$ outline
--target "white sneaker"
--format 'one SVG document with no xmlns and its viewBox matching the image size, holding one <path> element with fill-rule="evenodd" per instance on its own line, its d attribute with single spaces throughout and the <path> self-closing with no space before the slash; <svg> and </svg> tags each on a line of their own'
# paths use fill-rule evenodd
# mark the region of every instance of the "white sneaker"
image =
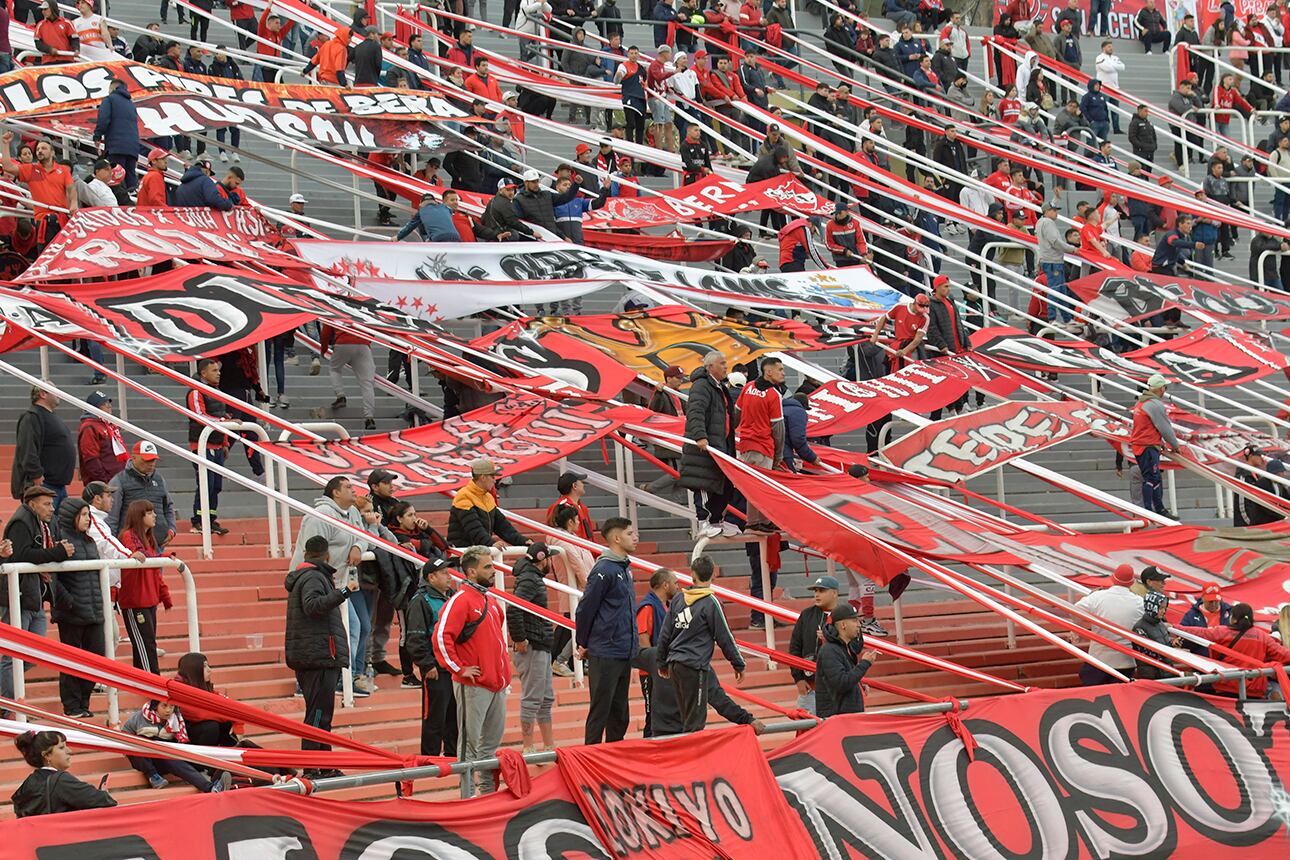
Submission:
<svg viewBox="0 0 1290 860">
<path fill-rule="evenodd" d="M 874 619 L 876 618 L 870 617 L 863 619 L 860 628 L 861 632 L 867 635 L 885 637 L 891 634 Z"/>
<path fill-rule="evenodd" d="M 720 536 L 723 533 L 721 527 L 715 524 L 708 523 L 700 528 L 697 535 L 701 538 L 712 538 Z"/>
<path fill-rule="evenodd" d="M 282 409 L 286 409 L 290 407 L 290 399 L 285 395 L 279 395 L 276 402 L 276 406 Z"/>
<path fill-rule="evenodd" d="M 221 162 L 228 162 L 229 158 L 227 152 L 221 151 L 218 157 Z"/>
<path fill-rule="evenodd" d="M 232 159 L 234 163 L 240 163 L 241 161 L 240 154 L 234 152 Z"/>
<path fill-rule="evenodd" d="M 735 524 L 728 521 L 723 521 L 720 525 L 720 529 L 722 536 L 731 537 L 742 535 L 743 531 L 740 527 Z"/>
</svg>

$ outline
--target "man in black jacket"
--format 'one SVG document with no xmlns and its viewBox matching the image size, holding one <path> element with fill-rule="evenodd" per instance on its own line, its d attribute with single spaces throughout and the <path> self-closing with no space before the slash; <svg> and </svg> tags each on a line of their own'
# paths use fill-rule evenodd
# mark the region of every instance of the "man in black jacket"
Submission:
<svg viewBox="0 0 1290 860">
<path fill-rule="evenodd" d="M 690 567 L 694 583 L 673 598 L 658 644 L 658 673 L 661 678 L 671 678 L 680 712 L 683 733 L 703 730 L 707 719 L 707 692 L 714 646 L 719 647 L 733 667 L 736 683 L 741 684 L 746 666 L 727 623 L 719 601 L 711 588 L 716 568 L 710 557 L 702 555 L 692 561 Z"/>
<path fill-rule="evenodd" d="M 22 495 L 23 504 L 15 512 L 4 528 L 4 544 L 0 545 L 0 558 L 19 563 L 42 564 L 61 562 L 71 558 L 75 549 L 69 541 L 58 541 L 52 524 L 54 517 L 54 491 L 48 487 L 31 486 Z M 42 636 L 47 632 L 47 621 L 43 607 L 49 595 L 48 574 L 19 574 L 21 629 Z M 7 654 L 0 657 L 0 695 L 11 698 L 13 694 L 12 658 Z M 0 622 L 11 624 L 8 601 L 0 602 Z M 0 586 L 7 586 L 7 577 L 0 575 Z"/>
<path fill-rule="evenodd" d="M 648 674 L 642 676 L 650 679 L 650 708 L 651 736 L 656 737 L 679 734 L 684 731 L 674 685 L 658 676 L 657 647 L 642 648 L 631 664 Z M 705 697 L 709 706 L 728 722 L 738 725 L 750 725 L 759 736 L 764 730 L 764 724 L 732 699 L 724 689 L 716 675 L 710 672 L 707 676 L 707 685 Z"/>
<path fill-rule="evenodd" d="M 526 546 L 529 542 L 513 526 L 498 507 L 493 492 L 500 470 L 492 460 L 480 458 L 470 463 L 472 478 L 453 497 L 449 518 L 447 539 L 450 546 L 460 547 L 475 546 Z"/>
<path fill-rule="evenodd" d="M 685 436 L 695 444 L 686 444 L 681 452 L 680 485 L 695 492 L 695 505 L 699 520 L 707 519 L 708 525 L 702 528 L 701 535 L 711 537 L 721 534 L 732 536 L 740 533 L 740 528 L 723 520 L 732 489 L 707 450 L 711 448 L 733 456 L 735 430 L 739 421 L 732 394 L 726 384 L 727 363 L 724 354 L 715 350 L 704 355 L 703 366 L 692 373 L 689 396 L 685 409 Z"/>
<path fill-rule="evenodd" d="M 512 199 L 515 215 L 524 221 L 548 230 L 557 235 L 561 235 L 555 217 L 554 208 L 570 202 L 578 196 L 581 186 L 576 180 L 563 192 L 556 192 L 549 189 L 542 188 L 540 184 L 541 174 L 535 169 L 530 168 L 522 174 L 523 188 Z"/>
<path fill-rule="evenodd" d="M 932 155 L 934 161 L 948 169 L 966 176 L 969 171 L 967 150 L 962 140 L 959 138 L 957 128 L 951 125 L 946 128 L 944 137 L 934 147 Z M 945 185 L 941 188 L 941 195 L 958 204 L 963 186 L 954 176 L 947 176 Z"/>
<path fill-rule="evenodd" d="M 534 723 L 538 725 L 545 751 L 554 749 L 551 709 L 554 702 L 552 671 L 553 624 L 545 618 L 509 604 L 506 610 L 509 633 L 512 643 L 514 665 L 521 684 L 520 726 L 524 752 L 536 752 L 533 742 Z M 544 579 L 551 567 L 551 554 L 545 543 L 535 542 L 528 547 L 527 553 L 514 564 L 512 591 L 515 597 L 542 608 L 547 609 L 547 588 Z"/>
<path fill-rule="evenodd" d="M 496 234 L 496 241 L 530 241 L 536 238 L 531 230 L 517 219 L 514 203 L 517 187 L 513 179 L 505 178 L 498 181 L 497 194 L 490 200 L 481 216 L 481 225 Z"/>
<path fill-rule="evenodd" d="M 925 342 L 933 357 L 959 354 L 970 348 L 967 331 L 963 323 L 961 311 L 951 295 L 952 285 L 947 275 L 937 275 L 933 280 L 933 294 L 929 308 L 929 320 Z M 950 405 L 948 410 L 957 415 L 967 400 L 967 393 Z M 932 413 L 931 420 L 940 420 L 941 409 Z M 983 401 L 983 395 L 977 391 L 978 405 Z"/>
<path fill-rule="evenodd" d="M 878 658 L 877 652 L 871 649 L 862 650 L 857 661 L 854 651 L 863 646 L 859 615 L 849 603 L 842 603 L 831 613 L 832 623 L 824 627 L 823 642 L 816 656 L 817 706 L 816 716 L 822 718 L 843 714 L 864 712 L 863 695 L 859 686 L 865 675 Z"/>
<path fill-rule="evenodd" d="M 368 27 L 363 34 L 365 40 L 353 49 L 355 76 L 354 80 L 355 86 L 378 86 L 380 82 L 380 76 L 382 61 L 382 49 L 376 27 Z"/>
<path fill-rule="evenodd" d="M 421 755 L 455 755 L 458 748 L 458 732 L 452 674 L 438 664 L 431 640 L 436 623 L 453 592 L 450 561 L 438 557 L 427 562 L 422 570 L 423 585 L 409 602 L 406 616 L 408 627 L 405 639 L 408 652 L 420 670 L 423 696 L 422 707 Z"/>
<path fill-rule="evenodd" d="M 21 499 L 28 487 L 35 485 L 43 486 L 53 491 L 55 510 L 67 496 L 66 487 L 73 479 L 77 460 L 76 446 L 72 434 L 64 422 L 54 413 L 60 402 L 58 395 L 39 387 L 32 387 L 30 400 L 31 406 L 19 416 L 11 478 L 11 494 L 14 499 Z"/>
<path fill-rule="evenodd" d="M 1261 449 L 1252 445 L 1246 447 L 1241 453 L 1241 457 L 1249 468 L 1237 467 L 1235 471 L 1235 478 L 1273 496 L 1279 495 L 1279 485 L 1262 472 L 1278 472 L 1284 476 L 1286 466 L 1277 460 L 1270 461 Z M 1234 526 L 1258 526 L 1286 519 L 1283 515 L 1270 508 L 1237 493 L 1234 508 Z"/>
<path fill-rule="evenodd" d="M 339 609 L 359 588 L 357 576 L 350 576 L 342 589 L 333 585 L 334 569 L 327 562 L 329 548 L 326 537 L 315 535 L 306 540 L 302 564 L 287 574 L 284 583 L 288 596 L 285 638 L 286 665 L 294 671 L 305 702 L 305 724 L 330 732 L 341 670 L 349 666 L 348 639 Z M 304 739 L 300 747 L 305 750 L 330 750 L 330 745 Z M 305 771 L 312 778 L 332 774 Z"/>
<path fill-rule="evenodd" d="M 789 649 L 790 655 L 813 661 L 823 638 L 823 630 L 831 614 L 838 605 L 839 591 L 839 581 L 833 576 L 825 575 L 817 578 L 810 586 L 813 593 L 814 603 L 802 611 L 794 624 Z M 790 668 L 790 673 L 797 687 L 797 707 L 814 714 L 816 710 L 815 674 L 798 668 Z"/>
</svg>

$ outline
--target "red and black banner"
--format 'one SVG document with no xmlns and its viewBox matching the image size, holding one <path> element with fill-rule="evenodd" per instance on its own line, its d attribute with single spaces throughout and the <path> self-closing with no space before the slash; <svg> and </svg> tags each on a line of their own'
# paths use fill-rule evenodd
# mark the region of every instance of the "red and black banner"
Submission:
<svg viewBox="0 0 1290 860">
<path fill-rule="evenodd" d="M 123 60 L 22 68 L 0 77 L 0 114 L 11 114 L 66 130 L 85 130 L 93 126 L 98 102 L 108 95 L 113 79 L 124 79 L 136 104 L 141 136 L 149 138 L 181 135 L 224 126 L 252 127 L 305 142 L 350 149 L 412 149 L 429 154 L 474 146 L 468 140 L 440 125 L 440 121 L 459 117 L 461 112 L 447 102 L 425 93 L 400 89 L 335 87 L 268 83 L 193 75 Z"/>
<path fill-rule="evenodd" d="M 812 437 L 838 434 L 861 428 L 900 409 L 921 413 L 932 412 L 950 405 L 972 390 L 979 389 L 1003 396 L 1015 391 L 1022 381 L 994 364 L 979 360 L 970 353 L 915 362 L 878 379 L 858 381 L 838 380 L 825 383 L 810 392 L 809 432 Z"/>
<path fill-rule="evenodd" d="M 339 475 L 360 483 L 377 467 L 399 474 L 399 494 L 410 496 L 455 489 L 470 479 L 470 461 L 484 456 L 494 461 L 506 475 L 522 472 L 565 458 L 618 428 L 626 421 L 637 419 L 644 411 L 637 407 L 609 407 L 597 404 L 558 403 L 533 395 L 517 394 L 448 420 L 388 434 L 378 434 L 344 440 L 317 442 L 302 440 L 286 443 L 263 443 L 270 451 L 314 475 L 320 483 Z"/>
<path fill-rule="evenodd" d="M 1136 273 L 1129 275 L 1104 270 L 1071 282 L 1069 286 L 1078 298 L 1089 306 L 1089 311 L 1110 319 L 1133 322 L 1154 316 L 1167 309 L 1198 310 L 1217 318 L 1231 320 L 1290 320 L 1290 295 L 1230 284 L 1224 284 L 1151 273 Z"/>
<path fill-rule="evenodd" d="M 609 199 L 603 208 L 592 211 L 584 222 L 586 226 L 608 229 L 623 229 L 697 222 L 713 217 L 767 209 L 786 209 L 806 215 L 832 216 L 834 206 L 832 202 L 813 193 L 794 176 L 789 174 L 749 184 L 730 181 L 713 174 L 693 183 L 649 197 L 621 197 Z"/>
<path fill-rule="evenodd" d="M 1012 401 L 963 415 L 927 424 L 884 447 L 882 452 L 893 465 L 926 477 L 952 482 L 965 480 L 987 472 L 1011 460 L 1077 437 L 1094 429 L 1092 421 L 1098 413 L 1081 403 L 1039 403 Z"/>
<path fill-rule="evenodd" d="M 967 712 L 935 716 L 862 715 L 832 718 L 770 757 L 784 799 L 805 824 L 820 857 L 982 860 L 1009 857 L 1062 858 L 1209 858 L 1219 860 L 1283 856 L 1287 846 L 1286 786 L 1290 786 L 1290 734 L 1284 705 L 1203 696 L 1140 680 L 1131 684 L 1040 691 L 973 701 Z"/>
<path fill-rule="evenodd" d="M 1035 337 L 1011 327 L 991 327 L 973 332 L 970 338 L 974 351 L 1009 366 L 1033 373 L 1086 374 L 1122 373 L 1132 378 L 1145 379 L 1155 372 L 1156 368 L 1129 361 L 1110 350 L 1082 340 L 1056 341 Z"/>
<path fill-rule="evenodd" d="M 1124 354 L 1126 358 L 1140 364 L 1157 368 L 1165 374 L 1181 381 L 1200 386 L 1228 386 L 1252 381 L 1283 370 L 1290 365 L 1290 359 L 1255 335 L 1222 323 L 1209 323 L 1185 335 Z"/>
<path fill-rule="evenodd" d="M 494 351 L 502 357 L 532 370 L 534 374 L 549 376 L 601 399 L 612 399 L 637 378 L 637 374 L 606 353 L 557 330 L 528 330 L 519 322 L 514 322 L 471 343 L 475 349 Z"/>
<path fill-rule="evenodd" d="M 225 213 L 205 207 L 108 208 L 97 207 L 78 210 L 31 266 L 14 281 L 27 284 L 73 279 L 95 280 L 136 271 L 170 260 L 225 262 L 253 262 L 276 268 L 309 268 L 309 264 L 276 248 L 273 243 L 278 234 L 255 209 L 239 206 Z"/>
</svg>

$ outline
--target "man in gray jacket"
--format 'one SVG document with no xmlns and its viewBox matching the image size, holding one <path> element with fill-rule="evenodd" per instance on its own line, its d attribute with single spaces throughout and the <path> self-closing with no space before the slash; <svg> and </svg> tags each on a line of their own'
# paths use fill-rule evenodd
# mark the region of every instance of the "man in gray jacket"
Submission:
<svg viewBox="0 0 1290 860">
<path fill-rule="evenodd" d="M 726 621 L 719 601 L 711 589 L 716 567 L 709 556 L 701 555 L 689 565 L 695 583 L 673 598 L 657 647 L 658 674 L 662 679 L 672 678 L 684 733 L 702 730 L 706 723 L 708 678 L 714 645 L 719 646 L 733 667 L 737 685 L 742 682 L 745 664 Z"/>
<path fill-rule="evenodd" d="M 1070 323 L 1072 318 L 1070 308 L 1076 302 L 1066 282 L 1065 255 L 1078 250 L 1065 239 L 1065 229 L 1057 221 L 1058 204 L 1056 200 L 1048 200 L 1043 207 L 1043 216 L 1038 220 L 1036 232 L 1038 240 L 1038 263 L 1046 278 L 1048 301 L 1047 319 L 1054 322 L 1060 315 L 1062 323 Z M 1069 305 L 1053 299 L 1060 294 L 1070 301 Z"/>
<path fill-rule="evenodd" d="M 309 538 L 318 534 L 327 539 L 329 549 L 327 562 L 336 572 L 337 585 L 343 585 L 349 569 L 360 563 L 362 553 L 367 547 L 366 541 L 319 517 L 306 516 L 303 520 L 296 541 L 290 568 L 295 569 L 302 564 L 304 557 L 304 547 Z M 364 527 L 361 516 L 355 505 L 356 496 L 353 486 L 347 478 L 334 477 L 325 485 L 323 495 L 314 500 L 314 509 L 320 513 L 348 523 L 361 531 Z"/>
<path fill-rule="evenodd" d="M 154 443 L 147 441 L 140 441 L 133 447 L 130 460 L 125 469 L 113 477 L 109 484 L 112 494 L 112 506 L 107 518 L 112 534 L 119 534 L 127 510 L 132 502 L 142 499 L 151 502 L 158 515 L 154 529 L 154 534 L 159 546 L 166 546 L 176 534 L 176 521 L 173 502 L 164 479 L 157 471 L 159 453 Z"/>
</svg>

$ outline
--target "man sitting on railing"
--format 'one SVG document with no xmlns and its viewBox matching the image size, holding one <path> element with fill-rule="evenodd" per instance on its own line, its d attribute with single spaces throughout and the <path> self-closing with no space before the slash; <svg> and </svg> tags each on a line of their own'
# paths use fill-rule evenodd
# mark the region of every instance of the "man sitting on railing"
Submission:
<svg viewBox="0 0 1290 860">
<path fill-rule="evenodd" d="M 1139 33 L 1138 38 L 1142 43 L 1147 54 L 1152 54 L 1151 45 L 1160 43 L 1162 55 L 1168 53 L 1171 42 L 1171 36 L 1168 25 L 1163 16 L 1156 8 L 1154 0 L 1145 0 L 1144 7 L 1137 13 L 1136 20 Z"/>
</svg>

